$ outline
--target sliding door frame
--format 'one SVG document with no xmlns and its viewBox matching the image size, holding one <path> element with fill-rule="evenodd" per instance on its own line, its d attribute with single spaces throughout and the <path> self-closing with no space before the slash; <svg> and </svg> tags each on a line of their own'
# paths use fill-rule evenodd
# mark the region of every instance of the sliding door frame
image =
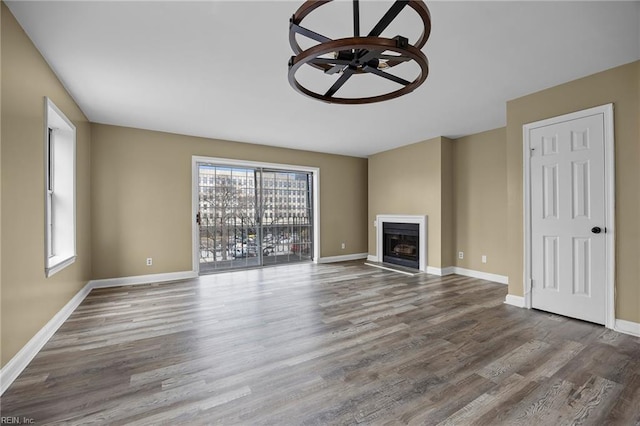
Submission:
<svg viewBox="0 0 640 426">
<path fill-rule="evenodd" d="M 197 223 L 196 218 L 199 208 L 199 176 L 198 163 L 210 164 L 216 166 L 231 166 L 251 168 L 260 168 L 288 172 L 300 172 L 311 173 L 312 177 L 313 213 L 313 262 L 318 263 L 320 255 L 320 173 L 320 169 L 316 167 L 260 162 L 226 158 L 199 156 L 192 156 L 192 212 L 191 216 L 192 232 L 192 267 L 194 272 L 199 274 L 200 268 L 199 255 L 200 251 L 199 244 L 199 226 Z"/>
</svg>

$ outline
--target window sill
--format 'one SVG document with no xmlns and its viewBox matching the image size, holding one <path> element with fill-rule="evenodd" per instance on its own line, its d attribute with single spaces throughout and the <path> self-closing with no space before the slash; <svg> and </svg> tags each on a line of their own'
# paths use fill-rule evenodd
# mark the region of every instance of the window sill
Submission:
<svg viewBox="0 0 640 426">
<path fill-rule="evenodd" d="M 69 255 L 67 256 L 55 256 L 49 259 L 47 267 L 45 269 L 45 276 L 49 277 L 60 271 L 75 262 L 77 255 Z"/>
</svg>

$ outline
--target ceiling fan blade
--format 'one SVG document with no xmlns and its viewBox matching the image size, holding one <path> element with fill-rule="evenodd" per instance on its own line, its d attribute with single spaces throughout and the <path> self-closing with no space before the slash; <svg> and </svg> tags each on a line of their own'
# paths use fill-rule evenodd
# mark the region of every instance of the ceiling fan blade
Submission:
<svg viewBox="0 0 640 426">
<path fill-rule="evenodd" d="M 325 74 L 334 74 L 341 71 L 345 68 L 345 65 L 336 64 L 331 68 L 327 70 L 325 70 Z"/>
<path fill-rule="evenodd" d="M 325 94 L 324 96 L 328 97 L 332 97 L 337 91 L 337 90 L 341 88 L 344 84 L 354 73 L 354 72 L 351 68 L 347 68 L 344 72 Z"/>
<path fill-rule="evenodd" d="M 380 20 L 374 27 L 368 35 L 376 37 L 380 35 L 388 26 L 409 2 L 408 0 L 396 0 L 390 8 Z"/>
<path fill-rule="evenodd" d="M 311 63 L 320 64 L 338 65 L 345 66 L 349 65 L 352 61 L 348 60 L 330 58 L 326 58 L 318 57 L 320 58 L 315 58 L 310 61 Z"/>
<path fill-rule="evenodd" d="M 378 59 L 385 60 L 401 62 L 406 62 L 411 60 L 411 58 L 406 56 L 396 55 L 387 55 L 383 54 L 377 56 Z"/>
<path fill-rule="evenodd" d="M 377 75 L 384 78 L 395 82 L 405 86 L 411 84 L 410 82 L 406 80 L 391 74 L 385 72 L 373 67 L 367 65 L 363 67 L 363 71 Z"/>
<path fill-rule="evenodd" d="M 321 43 L 332 41 L 333 40 L 320 34 L 291 22 L 290 25 L 290 29 L 293 29 L 293 31 L 304 36 L 312 39 L 317 41 Z"/>
</svg>

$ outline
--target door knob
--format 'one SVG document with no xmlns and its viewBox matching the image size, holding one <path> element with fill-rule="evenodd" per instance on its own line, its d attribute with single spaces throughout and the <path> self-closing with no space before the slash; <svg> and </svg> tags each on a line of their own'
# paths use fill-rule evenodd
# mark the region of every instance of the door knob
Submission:
<svg viewBox="0 0 640 426">
<path fill-rule="evenodd" d="M 591 229 L 591 232 L 595 234 L 598 234 L 602 232 L 602 229 L 601 228 L 596 226 Z"/>
</svg>

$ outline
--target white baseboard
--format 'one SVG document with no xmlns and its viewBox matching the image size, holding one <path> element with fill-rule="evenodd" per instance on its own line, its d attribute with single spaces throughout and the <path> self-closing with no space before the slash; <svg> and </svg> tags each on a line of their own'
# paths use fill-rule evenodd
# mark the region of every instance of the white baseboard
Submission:
<svg viewBox="0 0 640 426">
<path fill-rule="evenodd" d="M 5 366 L 0 369 L 0 395 L 2 395 L 6 390 L 33 359 L 58 329 L 81 303 L 91 291 L 91 287 L 88 282 L 75 296 L 24 345 L 17 354 L 10 359 Z"/>
<path fill-rule="evenodd" d="M 33 359 L 52 336 L 94 288 L 102 288 L 162 282 L 195 278 L 199 275 L 193 271 L 178 272 L 137 276 L 89 281 L 55 316 L 25 344 L 19 352 L 0 369 L 0 394 L 1 396 Z"/>
<path fill-rule="evenodd" d="M 491 281 L 503 284 L 508 284 L 508 277 L 500 275 L 478 271 L 457 267 L 453 266 L 442 268 L 427 266 L 425 273 L 440 276 L 445 276 L 455 274 Z M 367 255 L 367 261 L 372 262 L 378 262 L 377 256 L 372 255 Z"/>
<path fill-rule="evenodd" d="M 455 274 L 455 267 L 446 267 L 441 269 L 441 275 L 444 276 Z"/>
<path fill-rule="evenodd" d="M 478 271 L 463 268 L 459 267 L 451 267 L 451 268 L 455 274 L 486 280 L 495 282 L 503 284 L 508 284 L 508 277 L 500 275 Z"/>
<path fill-rule="evenodd" d="M 318 262 L 322 264 L 327 263 L 331 263 L 349 261 L 353 260 L 368 259 L 368 253 L 357 253 L 353 254 L 344 255 L 325 257 L 321 257 Z"/>
<path fill-rule="evenodd" d="M 429 274 L 435 275 L 442 276 L 450 275 L 454 273 L 453 268 L 454 267 L 437 268 L 438 267 L 427 266 L 426 272 Z"/>
<path fill-rule="evenodd" d="M 525 301 L 524 297 L 507 294 L 506 298 L 504 302 L 506 304 L 514 306 L 521 308 L 525 308 Z"/>
<path fill-rule="evenodd" d="M 640 323 L 633 322 L 619 319 L 616 318 L 614 328 L 615 331 L 631 335 L 633 336 L 640 337 Z"/>
<path fill-rule="evenodd" d="M 619 319 L 615 319 L 615 324 L 613 329 L 614 331 L 630 335 L 637 337 L 640 337 L 640 323 L 633 322 Z M 504 303 L 510 305 L 515 306 L 521 308 L 525 308 L 525 299 L 524 297 L 507 294 L 506 298 Z"/>
<path fill-rule="evenodd" d="M 198 274 L 194 271 L 181 271 L 183 272 L 178 272 L 155 274 L 106 279 L 93 280 L 89 282 L 91 289 L 98 288 L 104 288 L 131 285 L 136 285 L 181 280 L 197 278 Z"/>
</svg>

